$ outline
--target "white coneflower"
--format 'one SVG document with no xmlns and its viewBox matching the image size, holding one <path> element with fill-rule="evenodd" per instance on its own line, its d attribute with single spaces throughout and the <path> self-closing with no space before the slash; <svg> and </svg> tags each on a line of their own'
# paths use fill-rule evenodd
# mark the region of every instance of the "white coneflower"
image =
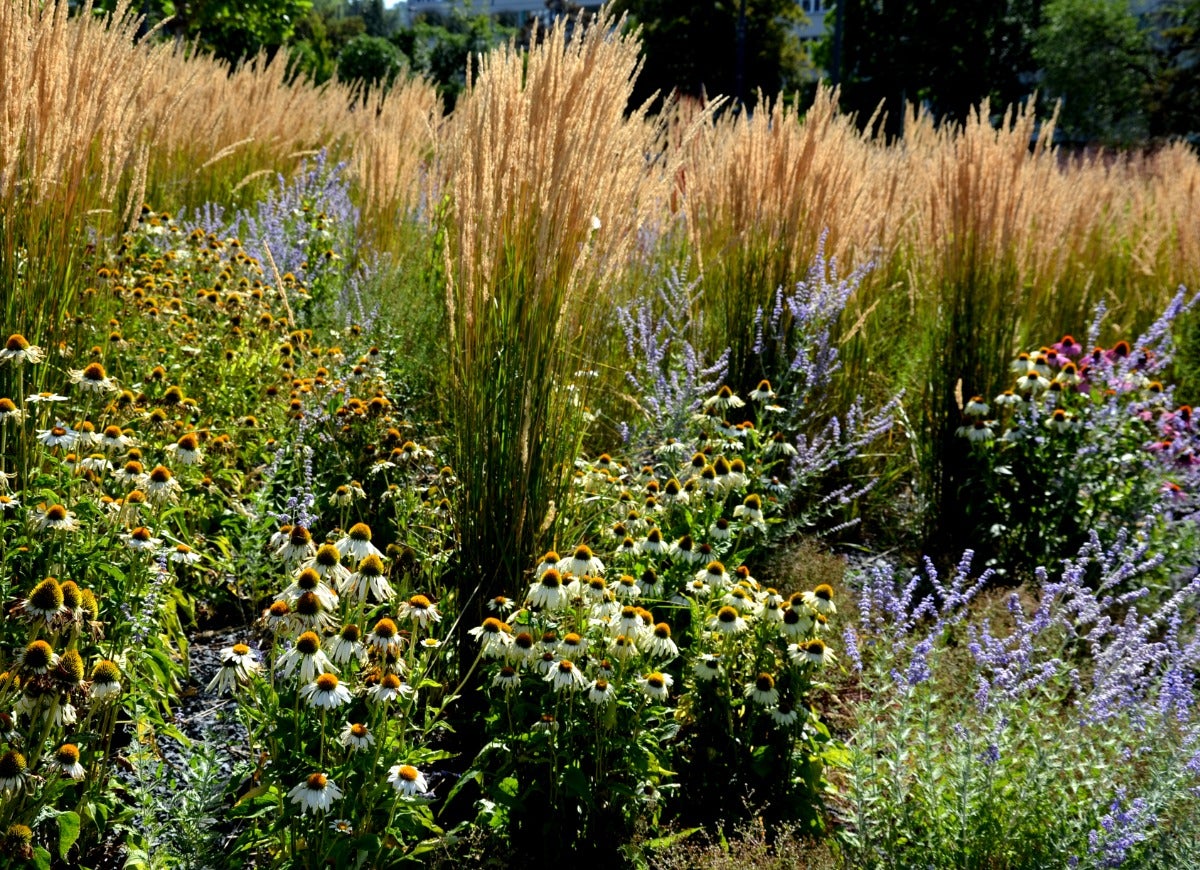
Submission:
<svg viewBox="0 0 1200 870">
<path fill-rule="evenodd" d="M 732 539 L 733 535 L 733 527 L 726 517 L 719 517 L 716 521 L 709 526 L 708 531 L 710 538 L 715 541 L 726 541 Z"/>
<path fill-rule="evenodd" d="M 577 691 L 583 689 L 587 684 L 586 679 L 581 671 L 569 659 L 560 659 L 544 678 L 554 691 Z"/>
<path fill-rule="evenodd" d="M 690 499 L 688 494 L 678 479 L 673 477 L 669 479 L 663 488 L 661 499 L 664 504 L 668 506 L 677 505 L 685 505 L 689 503 Z"/>
<path fill-rule="evenodd" d="M 562 577 L 559 569 L 551 568 L 541 573 L 539 577 L 531 584 L 527 597 L 528 606 L 552 612 L 560 609 L 569 605 L 570 597 L 562 582 Z"/>
<path fill-rule="evenodd" d="M 1044 424 L 1046 427 L 1058 433 L 1064 433 L 1076 428 L 1076 422 L 1073 415 L 1061 408 L 1056 408 L 1049 417 L 1045 419 Z"/>
<path fill-rule="evenodd" d="M 182 491 L 182 487 L 169 469 L 162 465 L 157 465 L 138 482 L 138 486 L 142 489 L 151 503 L 156 506 L 176 502 Z"/>
<path fill-rule="evenodd" d="M 235 665 L 241 672 L 246 679 L 262 670 L 262 665 L 253 649 L 243 643 L 235 643 L 229 647 L 223 648 L 220 652 L 222 662 L 229 662 Z"/>
<path fill-rule="evenodd" d="M 382 653 L 397 653 L 401 650 L 403 639 L 394 621 L 386 617 L 377 621 L 366 639 L 367 645 Z"/>
<path fill-rule="evenodd" d="M 396 764 L 389 769 L 388 781 L 401 797 L 412 798 L 429 791 L 427 782 L 423 774 L 414 766 L 403 764 Z"/>
<path fill-rule="evenodd" d="M 74 512 L 68 510 L 62 504 L 56 504 L 44 509 L 34 520 L 35 523 L 40 530 L 47 530 L 67 532 L 78 531 L 79 525 Z"/>
<path fill-rule="evenodd" d="M 294 787 L 288 794 L 291 801 L 300 805 L 302 816 L 311 811 L 312 813 L 328 811 L 333 801 L 342 798 L 342 791 L 322 773 L 313 773 L 307 777 L 305 781 Z"/>
<path fill-rule="evenodd" d="M 8 798 L 20 792 L 24 787 L 29 775 L 25 756 L 16 750 L 10 749 L 0 757 L 0 796 Z"/>
<path fill-rule="evenodd" d="M 8 422 L 19 423 L 24 419 L 25 415 L 10 398 L 4 397 L 0 397 L 0 425 Z"/>
<path fill-rule="evenodd" d="M 587 685 L 587 700 L 591 703 L 597 706 L 604 706 L 610 703 L 614 698 L 616 694 L 615 690 L 609 681 L 603 678 L 598 678 Z"/>
<path fill-rule="evenodd" d="M 310 683 L 320 674 L 330 672 L 339 674 L 339 670 L 321 649 L 320 639 L 315 632 L 307 631 L 300 635 L 295 644 L 279 658 L 276 667 L 284 679 L 291 678 L 295 672 L 300 683 Z"/>
<path fill-rule="evenodd" d="M 746 496 L 742 504 L 735 507 L 734 512 L 735 518 L 740 518 L 754 525 L 759 525 L 763 522 L 764 516 L 762 509 L 762 501 L 759 495 L 753 493 Z"/>
<path fill-rule="evenodd" d="M 110 453 L 122 453 L 128 450 L 133 444 L 132 439 L 125 435 L 119 426 L 111 425 L 106 427 L 103 431 L 99 442 L 102 449 Z"/>
<path fill-rule="evenodd" d="M 60 614 L 65 613 L 65 601 L 62 587 L 55 577 L 47 577 L 35 585 L 28 597 L 19 604 L 17 611 L 23 616 L 31 621 L 40 620 L 48 622 Z"/>
<path fill-rule="evenodd" d="M 275 600 L 286 600 L 292 607 L 303 594 L 310 593 L 316 596 L 322 608 L 328 611 L 336 609 L 338 605 L 337 594 L 322 579 L 318 572 L 312 568 L 302 568 L 297 573 L 293 582 L 275 597 Z"/>
<path fill-rule="evenodd" d="M 494 596 L 486 605 L 489 611 L 505 615 L 516 608 L 516 602 L 502 595 Z"/>
<path fill-rule="evenodd" d="M 630 601 L 640 596 L 642 591 L 637 582 L 631 575 L 622 575 L 614 585 L 613 590 L 619 599 L 625 601 Z"/>
<path fill-rule="evenodd" d="M 392 673 L 385 673 L 380 678 L 378 682 L 367 690 L 368 700 L 375 704 L 383 704 L 396 699 L 403 699 L 413 695 L 415 691 L 396 674 Z"/>
<path fill-rule="evenodd" d="M 756 616 L 760 611 L 760 605 L 751 592 L 742 586 L 738 585 L 731 588 L 721 599 L 723 603 L 735 607 L 742 616 Z"/>
<path fill-rule="evenodd" d="M 380 559 L 384 554 L 372 543 L 372 531 L 365 523 L 360 522 L 353 525 L 345 536 L 337 541 L 335 545 L 342 555 L 353 559 L 357 562 L 373 555 Z"/>
<path fill-rule="evenodd" d="M 390 601 L 396 594 L 386 577 L 384 564 L 381 558 L 374 554 L 369 554 L 359 562 L 357 571 L 346 580 L 341 591 L 348 598 L 363 602 L 370 598 L 382 603 Z"/>
<path fill-rule="evenodd" d="M 652 599 L 662 597 L 664 592 L 663 582 L 653 568 L 647 567 L 642 573 L 638 582 L 644 596 Z"/>
<path fill-rule="evenodd" d="M 746 685 L 744 693 L 747 698 L 764 707 L 772 707 L 778 705 L 779 693 L 775 686 L 775 680 L 772 675 L 764 672 L 758 674 L 755 681 Z"/>
<path fill-rule="evenodd" d="M 657 658 L 674 658 L 678 656 L 678 648 L 671 636 L 670 626 L 663 621 L 655 625 L 654 629 L 643 637 L 642 642 L 643 649 L 647 655 Z"/>
<path fill-rule="evenodd" d="M 785 457 L 795 456 L 797 452 L 796 448 L 788 441 L 782 432 L 777 432 L 772 437 L 766 446 L 764 452 L 766 456 L 773 459 Z"/>
<path fill-rule="evenodd" d="M 145 475 L 144 468 L 140 461 L 131 459 L 126 462 L 119 468 L 114 469 L 112 472 L 113 477 L 124 486 L 128 487 L 138 485 L 143 479 Z"/>
<path fill-rule="evenodd" d="M 59 448 L 63 450 L 70 450 L 75 447 L 79 433 L 67 427 L 60 421 L 57 425 L 45 430 L 37 430 L 36 437 L 41 444 L 48 448 Z"/>
<path fill-rule="evenodd" d="M 568 632 L 558 644 L 556 648 L 556 652 L 565 658 L 575 661 L 579 661 L 585 653 L 588 647 L 588 640 L 577 633 L 573 632 Z"/>
<path fill-rule="evenodd" d="M 128 548 L 137 551 L 156 551 L 163 545 L 163 540 L 153 536 L 150 530 L 143 526 L 134 529 L 128 533 L 120 535 Z"/>
<path fill-rule="evenodd" d="M 568 585 L 568 594 L 581 596 L 592 604 L 597 604 L 605 601 L 608 593 L 608 585 L 602 578 L 594 577 L 587 577 L 583 578 L 577 578 Z M 572 590 L 572 587 L 577 587 L 577 590 Z"/>
<path fill-rule="evenodd" d="M 119 696 L 121 689 L 119 667 L 112 660 L 99 660 L 93 668 L 91 679 L 91 695 L 93 699 L 98 701 L 113 697 Z"/>
<path fill-rule="evenodd" d="M 807 591 L 802 594 L 803 603 L 816 613 L 826 615 L 836 614 L 836 606 L 833 601 L 833 588 L 828 584 L 821 584 L 811 591 Z"/>
<path fill-rule="evenodd" d="M 319 546 L 313 557 L 302 562 L 299 570 L 311 568 L 324 580 L 334 588 L 343 590 L 352 573 L 348 568 L 341 563 L 342 557 L 341 553 L 334 544 L 326 543 Z"/>
<path fill-rule="evenodd" d="M 278 636 L 284 636 L 294 633 L 296 624 L 293 619 L 290 607 L 287 601 L 277 600 L 263 613 L 262 620 L 267 630 Z"/>
<path fill-rule="evenodd" d="M 977 419 L 960 426 L 956 431 L 956 435 L 975 443 L 987 443 L 993 441 L 995 436 L 994 430 L 995 422 Z"/>
<path fill-rule="evenodd" d="M 350 485 L 342 484 L 337 487 L 333 494 L 330 495 L 329 500 L 331 505 L 337 507 L 346 507 L 351 505 L 358 497 L 356 492 Z M 359 490 L 361 493 L 361 486 Z"/>
<path fill-rule="evenodd" d="M 581 545 L 576 548 L 571 556 L 560 560 L 556 566 L 560 572 L 568 573 L 578 576 L 590 575 L 595 576 L 602 576 L 605 569 L 603 562 L 593 554 L 592 550 L 586 545 Z"/>
<path fill-rule="evenodd" d="M 990 409 L 982 396 L 977 395 L 972 397 L 967 403 L 963 409 L 963 413 L 970 417 L 986 417 Z"/>
<path fill-rule="evenodd" d="M 206 687 L 206 691 L 213 692 L 218 695 L 231 694 L 246 681 L 242 670 L 234 660 L 226 660 L 221 663 L 213 678 Z"/>
<path fill-rule="evenodd" d="M 707 584 L 713 591 L 722 592 L 731 585 L 731 579 L 724 566 L 721 562 L 715 560 L 708 563 L 704 570 L 697 572 L 695 579 Z"/>
<path fill-rule="evenodd" d="M 167 549 L 167 557 L 170 562 L 177 564 L 190 565 L 198 563 L 201 557 L 199 553 L 195 552 L 192 548 L 185 544 L 179 543 Z"/>
<path fill-rule="evenodd" d="M 728 386 L 721 386 L 717 393 L 704 401 L 703 405 L 705 409 L 714 408 L 719 411 L 723 411 L 733 408 L 740 408 L 744 406 L 743 400 L 736 396 Z"/>
<path fill-rule="evenodd" d="M 717 678 L 720 673 L 720 656 L 709 653 L 702 654 L 694 663 L 692 670 L 693 674 L 699 682 L 708 682 Z"/>
<path fill-rule="evenodd" d="M 526 665 L 535 658 L 538 653 L 537 643 L 530 632 L 521 632 L 514 636 L 509 635 L 510 642 L 504 645 L 503 653 L 509 661 L 518 666 Z"/>
<path fill-rule="evenodd" d="M 21 674 L 32 676 L 38 676 L 47 674 L 58 665 L 60 659 L 47 642 L 41 639 L 30 642 L 18 657 L 18 669 Z"/>
<path fill-rule="evenodd" d="M 360 751 L 370 749 L 375 743 L 375 738 L 367 725 L 359 723 L 347 723 L 340 734 L 340 740 L 342 744 L 352 751 Z"/>
<path fill-rule="evenodd" d="M 288 530 L 287 539 L 275 550 L 275 555 L 286 563 L 302 561 L 315 555 L 316 547 L 308 530 L 302 526 L 296 524 Z"/>
<path fill-rule="evenodd" d="M 611 653 L 613 657 L 620 661 L 625 661 L 638 654 L 638 650 L 635 644 L 634 638 L 625 634 L 618 634 L 611 641 L 609 647 Z"/>
<path fill-rule="evenodd" d="M 819 639 L 812 639 L 799 644 L 791 644 L 788 649 L 792 661 L 797 664 L 809 663 L 821 667 L 837 659 L 823 641 Z"/>
<path fill-rule="evenodd" d="M 651 527 L 647 533 L 647 538 L 639 543 L 638 547 L 641 552 L 657 555 L 669 552 L 670 547 L 664 539 L 661 530 L 656 527 Z"/>
<path fill-rule="evenodd" d="M 770 381 L 765 379 L 760 381 L 757 387 L 748 394 L 752 401 L 761 403 L 770 401 L 776 398 L 776 394 L 773 390 Z"/>
<path fill-rule="evenodd" d="M 18 333 L 9 337 L 0 353 L 0 364 L 7 363 L 18 365 L 27 363 L 34 364 L 42 362 L 45 357 L 45 351 L 41 348 L 33 345 L 22 335 Z"/>
<path fill-rule="evenodd" d="M 492 687 L 501 689 L 506 692 L 510 692 L 518 688 L 520 684 L 520 676 L 516 668 L 510 665 L 504 665 L 497 673 L 492 681 Z"/>
<path fill-rule="evenodd" d="M 715 616 L 709 619 L 707 624 L 709 629 L 725 634 L 736 634 L 747 630 L 747 623 L 734 607 L 727 605 L 721 607 Z"/>
<path fill-rule="evenodd" d="M 698 563 L 705 558 L 696 546 L 691 536 L 686 534 L 671 545 L 670 552 L 671 557 L 675 562 L 689 565 Z"/>
<path fill-rule="evenodd" d="M 425 595 L 417 594 L 411 596 L 408 601 L 401 604 L 398 610 L 399 619 L 413 619 L 422 629 L 435 622 L 440 622 L 442 618 L 435 605 Z"/>
<path fill-rule="evenodd" d="M 344 665 L 353 660 L 364 661 L 367 656 L 367 649 L 361 641 L 361 630 L 356 624 L 346 624 L 341 629 L 339 633 L 327 639 L 325 644 L 330 658 L 335 664 Z"/>
<path fill-rule="evenodd" d="M 86 770 L 80 762 L 80 752 L 76 745 L 68 743 L 60 746 L 54 755 L 53 766 L 63 775 L 77 781 L 85 778 Z"/>
<path fill-rule="evenodd" d="M 805 606 L 803 610 L 799 610 L 794 606 L 783 608 L 783 619 L 780 625 L 781 634 L 790 641 L 798 642 L 804 640 L 811 632 L 814 626 L 814 620 L 812 614 Z"/>
<path fill-rule="evenodd" d="M 42 404 L 53 404 L 66 402 L 70 401 L 69 397 L 50 392 L 42 392 L 28 396 L 25 398 L 26 403 L 37 405 Z"/>
<path fill-rule="evenodd" d="M 79 467 L 84 470 L 92 472 L 98 475 L 109 473 L 113 470 L 113 466 L 103 453 L 93 453 L 79 461 Z"/>
<path fill-rule="evenodd" d="M 1017 379 L 1016 384 L 1018 391 L 1024 393 L 1039 393 L 1049 388 L 1049 380 L 1034 369 L 1033 368 Z"/>
<path fill-rule="evenodd" d="M 535 579 L 540 578 L 543 573 L 552 568 L 556 569 L 558 562 L 561 561 L 559 555 L 556 551 L 551 550 L 546 553 L 539 562 L 534 571 L 534 575 Z"/>
<path fill-rule="evenodd" d="M 656 701 L 664 701 L 668 698 L 670 689 L 673 684 L 673 679 L 670 675 L 659 672 L 652 672 L 637 679 L 639 686 L 647 696 Z"/>
<path fill-rule="evenodd" d="M 337 614 L 333 609 L 327 608 L 322 604 L 322 599 L 312 591 L 305 591 L 297 597 L 291 607 L 294 623 L 299 631 L 314 631 L 322 636 L 336 630 L 338 626 Z"/>
<path fill-rule="evenodd" d="M 481 654 L 486 658 L 499 658 L 504 657 L 513 641 L 509 626 L 496 617 L 487 617 L 481 625 L 469 630 L 469 634 L 481 643 Z"/>
<path fill-rule="evenodd" d="M 771 709 L 769 714 L 776 724 L 782 727 L 791 727 L 799 720 L 800 716 L 797 710 L 793 707 L 791 703 L 785 702 L 776 707 Z"/>
<path fill-rule="evenodd" d="M 341 684 L 337 676 L 331 673 L 322 673 L 314 681 L 303 686 L 300 690 L 300 694 L 312 707 L 324 709 L 332 709 L 350 702 L 351 696 L 347 688 Z"/>
<path fill-rule="evenodd" d="M 199 441 L 197 433 L 187 433 L 180 437 L 176 443 L 166 447 L 167 451 L 173 454 L 176 460 L 183 465 L 193 465 L 201 463 L 203 459 L 203 454 L 199 446 Z"/>
</svg>

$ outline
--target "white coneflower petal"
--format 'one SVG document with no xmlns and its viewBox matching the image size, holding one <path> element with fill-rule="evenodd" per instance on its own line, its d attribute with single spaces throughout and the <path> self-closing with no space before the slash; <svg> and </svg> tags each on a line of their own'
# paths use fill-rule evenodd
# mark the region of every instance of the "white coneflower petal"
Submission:
<svg viewBox="0 0 1200 870">
<path fill-rule="evenodd" d="M 291 801 L 300 805 L 302 815 L 308 813 L 325 812 L 330 808 L 332 801 L 342 798 L 342 791 L 322 773 L 312 773 L 306 780 L 295 787 L 288 793 Z"/>
<path fill-rule="evenodd" d="M 398 764 L 389 768 L 388 781 L 397 793 L 403 797 L 412 798 L 429 791 L 427 782 L 423 774 L 416 768 L 410 765 Z"/>
</svg>

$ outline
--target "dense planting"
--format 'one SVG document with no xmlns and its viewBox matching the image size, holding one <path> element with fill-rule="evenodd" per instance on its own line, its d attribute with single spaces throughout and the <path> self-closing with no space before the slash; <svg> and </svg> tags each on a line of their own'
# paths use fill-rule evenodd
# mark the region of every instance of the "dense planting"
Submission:
<svg viewBox="0 0 1200 870">
<path fill-rule="evenodd" d="M 1200 839 L 1196 491 L 1194 298 L 1177 283 L 1197 279 L 1195 155 L 1177 147 L 1140 161 L 1067 163 L 1032 134 L 1029 116 L 938 131 L 917 117 L 892 147 L 856 132 L 825 93 L 803 120 L 778 107 L 748 118 L 680 105 L 657 117 L 627 111 L 639 45 L 610 26 L 552 29 L 531 53 L 495 52 L 445 119 L 420 81 L 398 86 L 384 101 L 284 84 L 274 64 L 237 70 L 132 42 L 132 25 L 11 3 L 0 15 L 2 49 L 34 84 L 42 51 L 76 82 L 113 54 L 96 117 L 47 140 L 69 109 L 33 88 L 0 93 L 27 120 L 0 152 L 0 277 L 5 287 L 0 382 L 0 852 L 4 866 L 354 866 L 562 859 L 693 867 L 728 859 L 848 867 L 1180 867 Z M 240 87 L 259 95 L 275 126 L 233 143 L 214 105 Z M 142 77 L 149 63 L 189 75 Z"/>
</svg>

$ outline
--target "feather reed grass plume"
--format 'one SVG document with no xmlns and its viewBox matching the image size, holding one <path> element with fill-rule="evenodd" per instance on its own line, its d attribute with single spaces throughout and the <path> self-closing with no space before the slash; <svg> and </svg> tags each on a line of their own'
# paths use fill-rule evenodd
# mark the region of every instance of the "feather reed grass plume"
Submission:
<svg viewBox="0 0 1200 870">
<path fill-rule="evenodd" d="M 432 155 L 436 125 L 442 110 L 435 89 L 423 78 L 400 82 L 389 93 L 362 93 L 358 87 L 334 81 L 318 88 L 301 81 L 288 82 L 286 52 L 279 52 L 272 60 L 260 55 L 231 69 L 226 63 L 177 48 L 163 60 L 156 77 L 156 90 L 145 93 L 146 101 L 159 104 L 159 137 L 150 168 L 151 183 L 163 188 L 164 195 L 190 202 L 227 199 L 251 174 L 268 170 L 271 175 L 293 168 L 301 157 L 323 147 L 349 160 L 362 190 L 362 201 L 367 215 L 403 213 L 415 208 L 419 195 L 418 183 Z M 258 192 L 252 187 L 243 194 L 244 200 Z"/>
<path fill-rule="evenodd" d="M 594 330 L 611 286 L 628 259 L 644 218 L 662 207 L 666 173 L 649 159 L 656 153 L 657 132 L 640 113 L 625 114 L 639 62 L 637 39 L 606 18 L 586 28 L 560 20 L 524 56 L 510 45 L 481 59 L 479 74 L 457 106 L 442 148 L 444 166 L 445 302 L 449 335 L 449 411 L 454 427 L 456 471 L 464 491 L 460 551 L 468 555 L 487 589 L 498 580 L 516 579 L 565 483 L 565 474 L 582 434 L 587 378 L 575 374 L 588 366 L 599 338 Z"/>
<path fill-rule="evenodd" d="M 102 20 L 93 16 L 90 1 L 76 16 L 68 17 L 67 4 L 14 0 L 0 4 L 0 237 L 0 283 L 5 287 L 3 313 L 5 323 L 44 344 L 55 344 L 77 285 L 84 224 L 113 226 L 111 214 L 122 209 L 127 217 L 140 202 L 154 120 L 137 96 L 169 48 L 132 50 L 137 23 L 123 0 L 112 15 Z"/>
<path fill-rule="evenodd" d="M 837 111 L 837 91 L 821 86 L 811 109 L 802 117 L 781 102 L 753 114 L 726 113 L 685 149 L 684 167 L 679 176 L 691 244 L 702 273 L 701 284 L 712 334 L 709 351 L 716 354 L 727 343 L 731 346 L 730 377 L 735 386 L 750 388 L 763 376 L 750 362 L 755 339 L 754 318 L 759 307 L 769 311 L 777 287 L 790 287 L 805 276 L 823 232 L 828 229 L 827 254 L 839 256 L 844 266 L 871 257 L 874 251 L 893 249 L 904 227 L 906 211 L 895 160 L 882 147 L 859 134 L 851 118 Z"/>
</svg>

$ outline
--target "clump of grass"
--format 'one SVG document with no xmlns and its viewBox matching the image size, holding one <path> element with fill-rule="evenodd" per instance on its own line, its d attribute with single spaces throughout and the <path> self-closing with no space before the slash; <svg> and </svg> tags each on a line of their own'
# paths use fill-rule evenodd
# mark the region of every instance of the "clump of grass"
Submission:
<svg viewBox="0 0 1200 870">
<path fill-rule="evenodd" d="M 54 348 L 60 337 L 56 332 L 84 281 L 79 269 L 85 244 L 84 222 L 112 226 L 112 216 L 129 218 L 133 206 L 140 203 L 148 152 L 147 115 L 136 90 L 129 87 L 157 63 L 169 49 L 130 51 L 137 24 L 124 1 L 109 18 L 93 20 L 90 1 L 77 17 L 68 17 L 66 4 L 11 2 L 0 7 L 0 105 L 4 106 L 5 120 L 0 138 L 0 282 L 5 288 L 2 315 L 10 330 L 28 333 L 29 339 Z"/>
<path fill-rule="evenodd" d="M 805 276 L 827 228 L 827 251 L 848 261 L 870 259 L 872 249 L 893 249 L 904 223 L 891 218 L 905 206 L 896 200 L 896 179 L 889 169 L 888 155 L 858 133 L 851 118 L 836 111 L 836 91 L 821 87 L 814 104 L 803 117 L 781 102 L 754 115 L 726 113 L 686 147 L 686 159 L 679 180 L 692 248 L 700 268 L 706 308 L 711 311 L 712 353 L 729 345 L 731 384 L 749 390 L 764 374 L 754 368 L 755 316 L 760 309 L 769 311 L 777 288 L 789 289 Z"/>
<path fill-rule="evenodd" d="M 526 56 L 510 46 L 482 59 L 478 77 L 460 100 L 444 141 L 443 227 L 449 357 L 447 414 L 453 425 L 455 468 L 462 485 L 461 550 L 470 577 L 481 578 L 485 592 L 520 575 L 523 554 L 539 549 L 538 540 L 554 522 L 553 503 L 561 502 L 567 469 L 576 452 L 584 421 L 587 379 L 575 375 L 588 366 L 607 291 L 629 257 L 648 209 L 656 207 L 663 174 L 645 162 L 656 133 L 639 111 L 626 118 L 625 111 L 639 64 L 638 41 L 602 20 L 568 38 L 569 24 L 559 21 Z"/>
</svg>

